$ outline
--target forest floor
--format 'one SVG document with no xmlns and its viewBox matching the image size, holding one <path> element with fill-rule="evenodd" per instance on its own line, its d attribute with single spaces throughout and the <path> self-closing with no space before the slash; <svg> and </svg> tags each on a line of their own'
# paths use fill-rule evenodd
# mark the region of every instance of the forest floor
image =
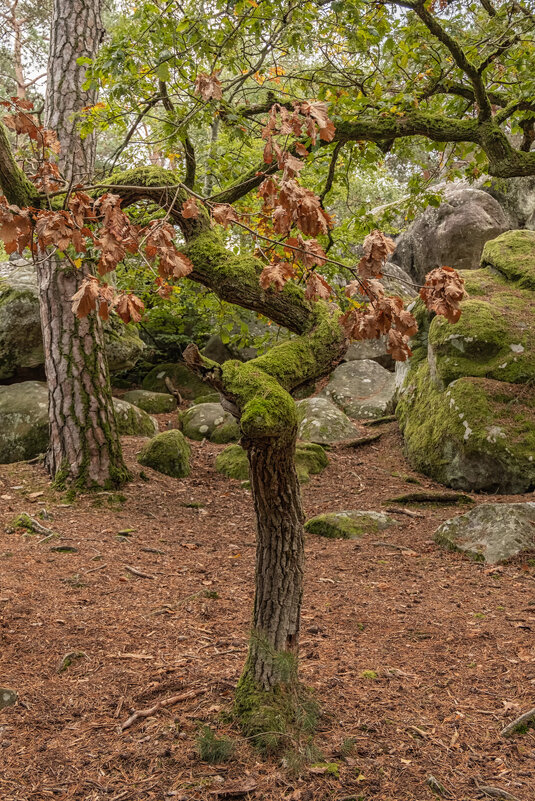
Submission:
<svg viewBox="0 0 535 801">
<path fill-rule="evenodd" d="M 149 480 L 142 480 L 135 456 L 143 440 L 125 437 L 125 454 L 136 478 L 120 493 L 87 494 L 68 502 L 65 494 L 52 491 L 40 465 L 17 464 L 0 466 L 0 685 L 18 691 L 19 703 L 0 711 L 0 801 L 105 801 L 176 801 L 237 798 L 300 801 L 430 801 L 441 797 L 461 801 L 500 796 L 480 787 L 502 788 L 521 801 L 535 798 L 535 730 L 505 739 L 499 735 L 504 726 L 535 705 L 535 560 L 527 558 L 494 568 L 437 547 L 431 536 L 441 521 L 467 510 L 452 506 L 409 507 L 421 516 L 395 515 L 401 525 L 355 541 L 329 540 L 307 535 L 300 674 L 322 705 L 324 713 L 315 740 L 321 762 L 336 763 L 338 775 L 300 762 L 298 743 L 283 759 L 263 759 L 228 720 L 234 689 L 245 659 L 253 596 L 255 533 L 250 492 L 214 471 L 214 458 L 222 446 L 194 443 L 191 477 L 179 481 L 145 469 Z M 404 459 L 396 423 L 381 425 L 382 439 L 363 448 L 331 451 L 329 467 L 303 488 L 307 516 L 329 511 L 391 508 L 388 498 L 408 491 L 443 488 L 412 471 Z M 232 761 L 216 765 L 200 761 L 196 742 L 203 725 L 235 741 Z M 58 539 L 8 532 L 11 520 L 25 511 L 59 534 Z M 133 710 L 145 710 L 177 694 L 180 698 L 120 731 Z M 529 501 L 529 496 L 473 496 L 476 502 Z M 444 787 L 437 796 L 431 776 Z M 159 416 L 162 430 L 170 416 Z"/>
</svg>

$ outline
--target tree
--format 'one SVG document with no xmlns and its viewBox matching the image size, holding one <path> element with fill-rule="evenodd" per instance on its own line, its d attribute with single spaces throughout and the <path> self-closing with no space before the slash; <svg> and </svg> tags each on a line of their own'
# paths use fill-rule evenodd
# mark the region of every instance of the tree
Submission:
<svg viewBox="0 0 535 801">
<path fill-rule="evenodd" d="M 294 461 L 297 421 L 292 391 L 326 374 L 341 360 L 350 339 L 387 333 L 392 354 L 405 359 L 414 322 L 399 300 L 385 297 L 377 278 L 391 246 L 378 232 L 368 238 L 358 267 L 328 257 L 332 223 L 316 194 L 296 179 L 306 164 L 330 153 L 323 200 L 336 180 L 336 166 L 344 148 L 365 152 L 364 139 L 377 143 L 376 154 L 393 148 L 398 139 L 419 136 L 435 143 L 465 143 L 482 149 L 492 175 L 515 175 L 535 172 L 533 153 L 512 146 L 507 135 L 515 115 L 531 113 L 531 101 L 519 97 L 494 102 L 494 69 L 518 47 L 507 43 L 516 24 L 529 37 L 524 13 L 513 4 L 470 4 L 467 12 L 455 12 L 455 3 L 353 2 L 237 3 L 230 14 L 226 3 L 215 2 L 204 12 L 195 4 L 139 7 L 131 20 L 121 20 L 111 41 L 88 71 L 88 85 L 106 84 L 105 100 L 86 111 L 86 130 L 118 120 L 125 132 L 125 147 L 113 157 L 139 162 L 157 140 L 170 166 L 140 166 L 112 172 L 102 184 L 108 192 L 92 206 L 88 195 L 65 200 L 65 211 L 74 214 L 72 202 L 86 203 L 83 222 L 98 224 L 101 272 L 111 270 L 132 242 L 158 273 L 158 291 L 166 293 L 169 281 L 184 276 L 212 289 L 221 299 L 261 313 L 290 330 L 295 336 L 250 362 L 210 363 L 192 347 L 186 354 L 188 363 L 216 387 L 238 418 L 249 460 L 258 534 L 253 628 L 246 665 L 237 689 L 236 710 L 249 733 L 280 731 L 288 717 L 295 722 L 306 718 L 308 703 L 296 676 L 303 569 L 303 515 Z M 137 309 L 133 296 L 113 297 L 108 285 L 89 275 L 75 294 L 75 310 L 91 319 L 115 306 L 127 320 Z M 455 321 L 463 291 L 454 271 L 433 271 L 422 295 L 429 308 Z M 217 117 L 229 138 L 216 175 L 210 146 L 198 147 Z M 213 222 L 250 231 L 257 245 L 255 255 L 235 255 L 232 228 L 224 232 Z M 483 13 L 490 16 L 492 31 L 485 41 L 487 66 L 472 62 Z M 149 224 L 136 228 L 122 209 L 142 209 Z M 527 68 L 523 62 L 509 92 L 522 94 Z M 345 271 L 352 280 L 344 293 L 337 290 L 339 275 Z M 180 251 L 173 242 L 173 223 L 184 238 Z M 397 63 L 405 39 L 410 43 L 406 63 Z M 4 217 L 16 228 L 17 211 L 7 210 Z M 200 194 L 204 185 L 219 187 L 209 198 Z M 427 52 L 422 31 L 435 37 Z M 142 120 L 150 133 L 136 140 Z M 46 221 L 44 211 L 36 211 L 32 219 Z M 181 153 L 184 168 L 172 169 Z"/>
<path fill-rule="evenodd" d="M 90 260 L 74 260 L 58 246 L 55 253 L 42 252 L 36 260 L 47 381 L 49 390 L 50 443 L 46 458 L 47 469 L 58 484 L 74 482 L 79 488 L 117 486 L 126 480 L 128 472 L 123 462 L 113 406 L 107 365 L 103 349 L 103 332 L 101 318 L 76 319 L 72 314 L 70 300 L 92 271 Z M 38 168 L 40 187 L 45 194 L 42 204 L 50 203 L 46 195 L 64 183 L 71 192 L 73 186 L 86 182 L 92 175 L 96 142 L 94 134 L 81 139 L 78 130 L 77 113 L 97 99 L 94 90 L 82 90 L 84 70 L 77 59 L 95 57 L 102 34 L 99 1 L 76 3 L 71 0 L 56 0 L 52 19 L 45 112 L 45 126 L 57 134 L 58 140 L 52 137 L 45 139 L 21 102 L 20 126 L 34 132 L 34 146 L 58 151 L 57 165 L 42 160 Z M 8 156 L 2 184 L 6 197 L 19 205 L 31 205 L 35 199 L 35 188 L 17 180 L 18 172 Z"/>
</svg>

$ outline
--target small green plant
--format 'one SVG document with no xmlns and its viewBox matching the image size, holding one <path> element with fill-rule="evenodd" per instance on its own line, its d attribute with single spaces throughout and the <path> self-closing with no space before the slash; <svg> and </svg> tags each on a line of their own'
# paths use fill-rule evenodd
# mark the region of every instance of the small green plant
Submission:
<svg viewBox="0 0 535 801">
<path fill-rule="evenodd" d="M 197 750 L 201 761 L 216 764 L 226 762 L 231 760 L 233 756 L 235 748 L 235 744 L 230 738 L 224 737 L 217 737 L 209 726 L 203 726 L 196 739 Z"/>
<path fill-rule="evenodd" d="M 483 613 L 474 613 L 474 618 L 479 619 L 485 619 L 486 615 Z"/>
<path fill-rule="evenodd" d="M 357 741 L 355 737 L 346 737 L 342 742 L 339 751 L 341 757 L 344 758 L 351 756 L 354 753 Z"/>
<path fill-rule="evenodd" d="M 376 671 L 372 670 L 364 670 L 359 674 L 360 678 L 371 680 L 374 680 L 378 678 L 378 675 Z"/>
<path fill-rule="evenodd" d="M 213 590 L 207 590 L 204 590 L 203 594 L 205 598 L 212 599 L 218 599 L 219 595 L 217 591 Z"/>
</svg>

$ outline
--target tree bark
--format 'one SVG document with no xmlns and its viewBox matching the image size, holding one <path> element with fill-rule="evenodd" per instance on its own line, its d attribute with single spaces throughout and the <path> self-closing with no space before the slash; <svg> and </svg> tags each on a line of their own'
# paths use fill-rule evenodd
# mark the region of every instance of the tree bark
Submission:
<svg viewBox="0 0 535 801">
<path fill-rule="evenodd" d="M 74 483 L 80 488 L 119 486 L 128 478 L 128 472 L 123 462 L 111 394 L 108 370 L 103 349 L 103 332 L 101 320 L 93 312 L 84 320 L 75 319 L 70 300 L 92 269 L 86 261 L 78 270 L 65 259 L 41 254 L 37 267 L 41 317 L 45 356 L 45 368 L 49 389 L 50 446 L 46 459 L 47 470 L 58 483 Z M 96 101 L 95 91 L 82 91 L 85 68 L 76 62 L 81 57 L 92 57 L 96 54 L 102 31 L 100 19 L 100 0 L 55 0 L 49 58 L 45 125 L 57 132 L 61 147 L 59 162 L 63 177 L 73 185 L 91 178 L 95 156 L 95 139 L 91 136 L 81 139 L 77 129 L 77 112 Z"/>
<path fill-rule="evenodd" d="M 272 440 L 245 440 L 241 443 L 246 447 L 250 464 L 250 477 L 257 524 L 256 577 L 256 589 L 253 616 L 253 627 L 246 669 L 257 687 L 265 691 L 271 691 L 278 685 L 297 678 L 297 665 L 300 617 L 303 587 L 304 555 L 304 516 L 302 508 L 300 488 L 295 467 L 296 428 L 289 437 Z"/>
</svg>

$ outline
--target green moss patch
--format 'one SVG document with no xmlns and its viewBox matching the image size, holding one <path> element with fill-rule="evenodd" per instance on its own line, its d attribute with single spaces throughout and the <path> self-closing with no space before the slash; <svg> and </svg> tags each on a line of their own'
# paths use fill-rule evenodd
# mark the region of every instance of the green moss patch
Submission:
<svg viewBox="0 0 535 801">
<path fill-rule="evenodd" d="M 383 513 L 372 511 L 344 511 L 333 513 L 329 513 L 316 516 L 305 523 L 305 530 L 310 533 L 328 538 L 341 539 L 354 539 L 370 533 L 374 533 L 392 526 L 398 525 L 398 521 Z"/>
<path fill-rule="evenodd" d="M 180 478 L 189 475 L 190 471 L 189 461 L 190 453 L 190 448 L 182 433 L 176 430 L 170 430 L 157 435 L 144 447 L 138 457 L 139 463 L 169 476 Z"/>
<path fill-rule="evenodd" d="M 296 448 L 296 469 L 300 483 L 306 483 L 309 479 L 311 474 L 319 474 L 328 464 L 328 458 L 323 447 L 314 443 L 308 443 L 298 442 Z M 215 466 L 217 471 L 231 478 L 244 481 L 249 479 L 249 464 L 246 452 L 242 447 L 236 444 L 228 447 L 217 456 Z"/>
<path fill-rule="evenodd" d="M 513 230 L 504 233 L 495 239 L 485 243 L 480 264 L 491 266 L 500 272 L 510 281 L 517 282 L 519 286 L 531 290 L 535 289 L 535 231 L 525 230 Z"/>
<path fill-rule="evenodd" d="M 168 393 L 160 392 L 154 392 L 146 390 L 133 390 L 126 393 L 123 397 L 124 400 L 142 409 L 150 414 L 158 414 L 172 412 L 177 406 L 177 402 L 174 396 Z"/>
<path fill-rule="evenodd" d="M 168 363 L 159 365 L 152 369 L 145 377 L 142 385 L 145 390 L 164 393 L 167 392 L 166 383 L 166 378 L 170 380 L 174 388 L 178 390 L 183 397 L 190 400 L 198 396 L 207 394 L 207 385 L 200 379 L 183 363 Z"/>
</svg>

